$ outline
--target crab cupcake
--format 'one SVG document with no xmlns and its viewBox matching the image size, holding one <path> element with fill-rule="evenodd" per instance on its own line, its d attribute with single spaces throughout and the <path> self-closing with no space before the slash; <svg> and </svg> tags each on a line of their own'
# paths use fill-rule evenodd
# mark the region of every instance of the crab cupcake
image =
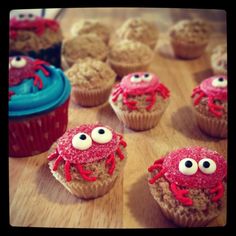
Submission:
<svg viewBox="0 0 236 236">
<path fill-rule="evenodd" d="M 52 152 L 48 157 L 49 163 L 49 167 L 54 177 L 70 192 L 74 195 L 80 198 L 90 199 L 91 198 L 96 198 L 105 194 L 112 188 L 117 178 L 121 173 L 125 165 L 126 157 L 125 147 L 127 145 L 122 136 L 109 127 L 102 126 L 101 124 L 86 124 L 73 128 L 67 131 L 63 136 L 59 138 L 57 142 L 54 146 Z"/>
<path fill-rule="evenodd" d="M 72 87 L 72 101 L 76 104 L 89 107 L 96 106 L 102 104 L 107 101 L 115 81 L 116 75 L 114 71 L 107 64 L 96 59 L 87 58 L 85 59 L 81 59 L 76 62 L 70 69 L 66 71 L 66 74 L 71 81 Z"/>
<path fill-rule="evenodd" d="M 41 60 L 23 56 L 9 57 L 9 99 L 8 103 L 9 133 L 9 155 L 13 157 L 19 157 L 36 155 L 49 149 L 53 142 L 63 134 L 67 128 L 68 118 L 68 107 L 71 87 L 69 81 L 62 72 L 62 70 L 49 65 L 47 62 Z"/>
<path fill-rule="evenodd" d="M 15 16 L 10 19 L 10 50 L 9 55 L 11 56 L 24 55 L 44 60 L 57 67 L 61 67 L 61 45 L 63 37 L 62 32 L 60 26 L 58 22 L 52 19 L 43 18 L 35 15 L 31 13 L 25 14 L 20 13 L 19 15 Z"/>
<path fill-rule="evenodd" d="M 121 121 L 128 127 L 134 130 L 145 130 L 150 129 L 156 126 L 163 114 L 169 102 L 169 92 L 168 88 L 163 85 L 155 74 L 147 72 L 135 72 L 127 75 L 116 85 L 111 94 L 109 100 L 110 104 L 120 121 Z"/>
<path fill-rule="evenodd" d="M 227 167 L 224 157 L 215 151 L 202 147 L 186 147 L 171 152 L 157 160 L 148 169 L 149 173 L 148 180 L 151 193 L 158 204 L 162 212 L 165 216 L 176 224 L 183 227 L 199 227 L 204 226 L 219 215 L 225 205 L 225 194 Z"/>
<path fill-rule="evenodd" d="M 194 113 L 195 113 L 196 121 L 200 129 L 205 133 L 211 136 L 218 138 L 227 138 L 227 114 L 228 110 L 227 108 L 228 104 L 227 99 L 227 76 L 223 75 L 217 75 L 219 76 L 214 76 L 202 81 L 202 83 L 194 89 L 192 94 Z"/>
</svg>

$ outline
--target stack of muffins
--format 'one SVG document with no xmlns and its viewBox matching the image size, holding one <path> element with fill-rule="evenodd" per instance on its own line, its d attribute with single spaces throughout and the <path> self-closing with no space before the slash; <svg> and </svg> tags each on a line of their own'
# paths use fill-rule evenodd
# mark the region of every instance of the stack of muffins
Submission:
<svg viewBox="0 0 236 236">
<path fill-rule="evenodd" d="M 122 174 L 127 159 L 126 144 L 123 136 L 108 126 L 99 123 L 93 124 L 83 124 L 68 130 L 68 110 L 70 97 L 74 104 L 85 107 L 94 107 L 108 102 L 119 120 L 127 127 L 136 131 L 148 130 L 157 126 L 170 101 L 170 90 L 155 73 L 148 71 L 155 56 L 155 49 L 159 35 L 158 30 L 154 23 L 138 18 L 127 19 L 115 32 L 115 40 L 111 40 L 111 28 L 103 22 L 89 19 L 77 22 L 71 28 L 72 37 L 63 39 L 59 24 L 55 21 L 28 14 L 21 14 L 10 19 L 9 96 L 9 155 L 13 157 L 32 156 L 47 151 L 49 168 L 54 177 L 71 193 L 80 198 L 90 199 L 102 196 L 112 188 L 118 176 Z M 180 226 L 188 227 L 205 225 L 219 214 L 224 204 L 226 169 L 226 163 L 223 156 L 216 152 L 202 147 L 186 147 L 169 153 L 154 162 L 149 168 L 148 182 L 151 193 L 165 216 Z M 211 60 L 213 70 L 216 75 L 206 79 L 192 91 L 194 113 L 196 117 L 196 123 L 202 131 L 208 135 L 219 138 L 227 138 L 227 62 L 226 45 L 221 45 L 214 50 Z M 177 58 L 194 59 L 203 55 L 209 42 L 211 29 L 207 23 L 199 20 L 183 20 L 174 25 L 170 30 L 170 41 Z M 60 69 L 62 57 L 66 63 L 65 73 Z M 121 79 L 115 85 L 116 78 Z"/>
</svg>

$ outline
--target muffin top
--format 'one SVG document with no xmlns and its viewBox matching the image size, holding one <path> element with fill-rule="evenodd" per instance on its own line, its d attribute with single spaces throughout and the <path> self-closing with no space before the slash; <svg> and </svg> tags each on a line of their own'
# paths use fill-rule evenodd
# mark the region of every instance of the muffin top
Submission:
<svg viewBox="0 0 236 236">
<path fill-rule="evenodd" d="M 135 111 L 142 112 L 159 110 L 163 110 L 166 105 L 168 101 L 169 95 L 169 91 L 160 81 L 158 77 L 154 74 L 147 72 L 135 72 L 137 73 L 132 73 L 124 77 L 119 84 L 117 84 L 111 95 L 111 102 L 118 106 L 121 110 L 130 112 Z"/>
<path fill-rule="evenodd" d="M 66 71 L 66 74 L 70 80 L 73 86 L 74 85 L 79 86 L 79 88 L 84 89 L 94 89 L 104 87 L 107 85 L 113 84 L 115 81 L 116 74 L 115 73 L 107 64 L 96 59 L 88 58 L 84 58 L 86 59 L 79 59 L 71 68 Z"/>
<path fill-rule="evenodd" d="M 225 180 L 227 172 L 227 166 L 225 158 L 217 152 L 204 147 L 197 146 L 191 147 L 181 148 L 171 152 L 154 162 L 154 164 L 148 168 L 150 175 L 149 184 L 152 185 L 156 183 L 158 186 L 158 181 L 170 183 L 168 185 L 169 189 L 172 193 L 172 199 L 174 198 L 183 206 L 194 206 L 195 200 L 198 202 L 199 195 L 196 196 L 193 191 L 192 196 L 197 199 L 190 198 L 188 190 L 196 190 L 201 189 L 203 193 L 208 195 L 208 202 L 212 202 L 213 204 L 222 198 L 224 193 L 224 188 L 223 183 Z M 157 186 L 152 187 L 156 188 Z"/>
<path fill-rule="evenodd" d="M 219 75 L 217 76 L 213 76 L 209 78 L 202 81 L 200 85 L 193 89 L 192 97 L 193 99 L 193 104 L 197 111 L 207 116 L 213 117 L 220 118 L 227 120 L 227 98 L 228 94 L 227 89 L 227 76 L 225 75 Z"/>
<path fill-rule="evenodd" d="M 61 161 L 68 168 L 64 168 L 66 179 L 69 182 L 71 179 L 70 167 L 75 167 L 81 176 L 85 181 L 95 181 L 98 176 L 93 176 L 91 171 L 83 169 L 84 165 L 97 162 L 98 165 L 101 161 L 106 160 L 106 169 L 109 174 L 112 175 L 115 168 L 115 160 L 114 160 L 116 153 L 121 161 L 125 157 L 120 148 L 122 147 L 125 148 L 127 143 L 123 140 L 123 136 L 115 132 L 112 128 L 98 124 L 85 124 L 80 126 L 73 128 L 67 131 L 57 142 L 56 150 L 48 157 L 48 160 L 52 160 L 56 158 L 54 165 L 54 170 L 58 170 L 57 169 Z"/>
<path fill-rule="evenodd" d="M 98 20 L 90 19 L 85 19 L 87 20 L 82 20 L 78 22 L 74 23 L 71 29 L 71 34 L 74 36 L 85 34 L 93 33 L 100 37 L 106 43 L 108 43 L 110 35 L 110 28 L 104 23 Z"/>
<path fill-rule="evenodd" d="M 65 102 L 68 98 L 70 94 L 71 87 L 69 81 L 61 70 L 50 65 L 46 62 L 38 59 L 34 59 L 29 57 L 23 56 L 17 56 L 15 57 L 9 57 L 9 103 L 8 101 L 9 109 L 9 117 L 21 117 L 35 114 L 46 111 L 49 111 L 57 107 Z"/>
<path fill-rule="evenodd" d="M 62 53 L 65 58 L 75 61 L 80 58 L 84 58 L 88 57 L 95 58 L 100 60 L 104 60 L 105 59 L 108 52 L 108 48 L 101 38 L 97 37 L 97 35 L 93 34 L 85 34 L 81 35 L 75 36 L 64 41 L 62 47 Z"/>
<path fill-rule="evenodd" d="M 207 22 L 200 20 L 195 19 L 193 20 L 181 20 L 171 27 L 170 32 L 170 36 L 172 40 L 176 40 L 182 42 L 192 44 L 205 44 L 208 42 L 210 35 L 211 31 L 211 27 L 210 26 Z"/>
<path fill-rule="evenodd" d="M 152 60 L 153 56 L 153 53 L 149 47 L 142 43 L 136 41 L 128 40 L 125 39 L 118 42 L 119 43 L 114 44 L 109 52 L 108 57 L 109 60 L 116 62 L 131 64 L 134 64 L 145 63 L 148 61 Z"/>
<path fill-rule="evenodd" d="M 47 48 L 57 43 L 61 42 L 63 37 L 61 29 L 58 22 L 52 19 L 48 19 L 40 17 L 41 16 L 36 16 L 30 13 L 31 14 L 20 14 L 11 18 L 10 21 L 10 50 L 17 50 L 25 52 L 32 50 L 38 51 L 38 50 Z"/>
<path fill-rule="evenodd" d="M 211 59 L 212 66 L 216 68 L 218 70 L 222 71 L 223 74 L 227 74 L 227 44 L 225 43 L 223 44 L 221 44 L 214 48 L 212 52 Z"/>
<path fill-rule="evenodd" d="M 149 46 L 156 42 L 158 38 L 158 30 L 154 23 L 150 22 L 147 21 L 141 18 L 129 18 L 131 19 L 127 19 L 117 31 L 117 34 L 120 39 L 128 39 L 141 42 Z"/>
</svg>

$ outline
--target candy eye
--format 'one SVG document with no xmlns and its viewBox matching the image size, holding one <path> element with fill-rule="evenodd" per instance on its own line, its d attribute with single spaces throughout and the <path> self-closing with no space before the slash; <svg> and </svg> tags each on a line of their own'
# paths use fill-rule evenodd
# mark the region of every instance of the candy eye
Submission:
<svg viewBox="0 0 236 236">
<path fill-rule="evenodd" d="M 186 158 L 182 159 L 179 163 L 179 170 L 182 174 L 187 175 L 192 175 L 196 173 L 198 168 L 197 162 L 194 159 L 190 158 Z"/>
<path fill-rule="evenodd" d="M 211 174 L 215 172 L 216 170 L 216 164 L 212 159 L 206 158 L 204 158 L 200 160 L 198 164 L 201 171 L 206 174 Z"/>
<path fill-rule="evenodd" d="M 85 133 L 79 133 L 75 135 L 72 140 L 72 146 L 77 149 L 82 150 L 86 150 L 92 146 L 92 140 L 89 135 L 88 135 Z"/>
<path fill-rule="evenodd" d="M 152 75 L 148 73 L 145 73 L 142 78 L 143 81 L 151 81 L 152 79 Z"/>
<path fill-rule="evenodd" d="M 111 142 L 112 136 L 112 132 L 108 129 L 104 127 L 97 127 L 93 129 L 91 135 L 92 139 L 96 142 L 101 144 L 108 143 L 110 140 Z"/>
<path fill-rule="evenodd" d="M 215 87 L 222 87 L 223 88 L 227 87 L 227 80 L 225 78 L 221 77 L 218 78 L 213 80 L 212 82 L 212 86 Z"/>
<path fill-rule="evenodd" d="M 28 20 L 32 21 L 36 19 L 36 16 L 31 13 L 30 12 L 27 16 Z"/>
<path fill-rule="evenodd" d="M 17 15 L 16 18 L 17 20 L 22 21 L 26 19 L 26 15 L 21 13 L 22 14 Z"/>
<path fill-rule="evenodd" d="M 137 74 L 134 74 L 130 79 L 130 81 L 134 83 L 138 83 L 141 82 L 142 78 Z"/>
<path fill-rule="evenodd" d="M 19 56 L 16 56 L 16 57 L 12 59 L 11 64 L 11 66 L 17 68 L 21 68 L 25 66 L 27 62 L 25 59 Z"/>
</svg>

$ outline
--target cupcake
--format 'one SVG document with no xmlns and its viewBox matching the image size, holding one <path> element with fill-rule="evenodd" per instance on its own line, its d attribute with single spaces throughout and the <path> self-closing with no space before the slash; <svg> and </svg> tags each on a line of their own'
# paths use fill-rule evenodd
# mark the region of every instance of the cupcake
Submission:
<svg viewBox="0 0 236 236">
<path fill-rule="evenodd" d="M 163 114 L 169 102 L 169 91 L 160 81 L 158 77 L 154 74 L 147 72 L 138 72 L 129 74 L 122 79 L 120 83 L 116 85 L 109 98 L 109 103 L 119 119 L 121 121 L 128 127 L 134 130 L 145 130 L 150 129 L 156 126 Z"/>
<path fill-rule="evenodd" d="M 181 20 L 173 26 L 171 27 L 170 32 L 170 38 L 173 49 L 176 56 L 177 57 L 185 59 L 192 59 L 200 57 L 203 53 L 204 53 L 209 41 L 210 35 L 211 30 L 209 25 L 205 22 L 201 20 Z"/>
<path fill-rule="evenodd" d="M 61 45 L 63 37 L 62 32 L 60 26 L 58 22 L 52 19 L 48 19 L 33 15 L 32 13 L 26 14 L 22 14 L 22 13 L 17 16 L 12 17 L 10 20 L 10 42 L 9 49 L 10 47 L 9 55 L 11 56 L 24 55 L 32 57 L 41 59 L 57 67 L 61 67 Z"/>
<path fill-rule="evenodd" d="M 219 215 L 225 205 L 225 194 L 227 166 L 224 157 L 215 151 L 202 147 L 186 147 L 171 152 L 156 161 L 148 168 L 149 174 L 148 176 L 149 180 L 148 184 L 152 195 L 159 206 L 164 216 L 165 216 L 179 226 L 186 227 L 200 227 L 204 226 Z"/>
<path fill-rule="evenodd" d="M 138 17 L 136 18 L 131 18 L 126 20 L 117 31 L 116 33 L 119 39 L 126 39 L 140 42 L 145 44 L 151 48 L 152 49 L 154 49 L 156 45 L 159 33 L 157 28 L 153 22 L 150 22 Z"/>
<path fill-rule="evenodd" d="M 122 40 L 115 44 L 114 44 L 109 52 L 108 57 L 108 62 L 114 71 L 121 77 L 130 73 L 138 71 L 146 71 L 153 59 L 154 55 L 150 48 L 146 45 L 142 43 L 136 41 L 126 40 Z"/>
<path fill-rule="evenodd" d="M 13 157 L 20 157 L 36 155 L 49 149 L 52 143 L 66 131 L 68 120 L 68 106 L 71 87 L 68 79 L 66 78 L 61 70 L 50 65 L 46 62 L 38 59 L 34 59 L 26 56 L 17 56 L 15 57 L 9 57 L 9 99 L 8 103 L 9 135 L 9 155 Z"/>
<path fill-rule="evenodd" d="M 66 71 L 66 74 L 71 81 L 72 87 L 72 101 L 76 104 L 83 106 L 96 106 L 101 104 L 107 101 L 111 91 L 114 81 L 115 83 L 116 74 L 107 64 L 96 59 L 88 58 L 84 59 L 79 59 L 71 68 Z"/>
<path fill-rule="evenodd" d="M 99 124 L 85 124 L 78 127 L 73 128 L 67 131 L 63 136 L 59 138 L 48 158 L 49 162 L 49 167 L 54 177 L 70 192 L 77 197 L 87 199 L 96 198 L 105 194 L 112 188 L 117 178 L 121 173 L 124 167 L 126 160 L 126 150 L 125 152 L 126 143 L 121 135 L 117 133 L 109 127 L 106 127 Z"/>
<path fill-rule="evenodd" d="M 95 34 L 82 34 L 84 35 L 80 35 L 69 38 L 65 40 L 64 41 L 62 47 L 62 55 L 64 59 L 68 65 L 70 67 L 74 64 L 76 60 L 81 59 L 88 57 L 96 59 L 103 61 L 105 61 L 108 53 L 108 48 L 104 42 L 103 43 L 102 39 Z"/>
<path fill-rule="evenodd" d="M 214 49 L 211 56 L 211 66 L 214 74 L 217 75 L 227 75 L 227 47 L 226 42 L 225 44 L 221 44 L 219 45 L 215 48 Z"/>
<path fill-rule="evenodd" d="M 110 36 L 110 28 L 104 23 L 98 20 L 91 19 L 88 19 L 84 20 L 74 23 L 71 28 L 71 34 L 74 36 L 85 34 L 89 34 L 91 33 L 95 34 L 103 40 L 105 44 L 108 44 Z"/>
<path fill-rule="evenodd" d="M 205 133 L 211 136 L 218 138 L 227 138 L 227 111 L 228 113 L 227 104 L 228 106 L 227 97 L 227 76 L 223 75 L 217 75 L 219 76 L 214 76 L 202 81 L 200 85 L 194 88 L 192 95 L 193 103 L 193 108 L 198 126 Z"/>
</svg>

